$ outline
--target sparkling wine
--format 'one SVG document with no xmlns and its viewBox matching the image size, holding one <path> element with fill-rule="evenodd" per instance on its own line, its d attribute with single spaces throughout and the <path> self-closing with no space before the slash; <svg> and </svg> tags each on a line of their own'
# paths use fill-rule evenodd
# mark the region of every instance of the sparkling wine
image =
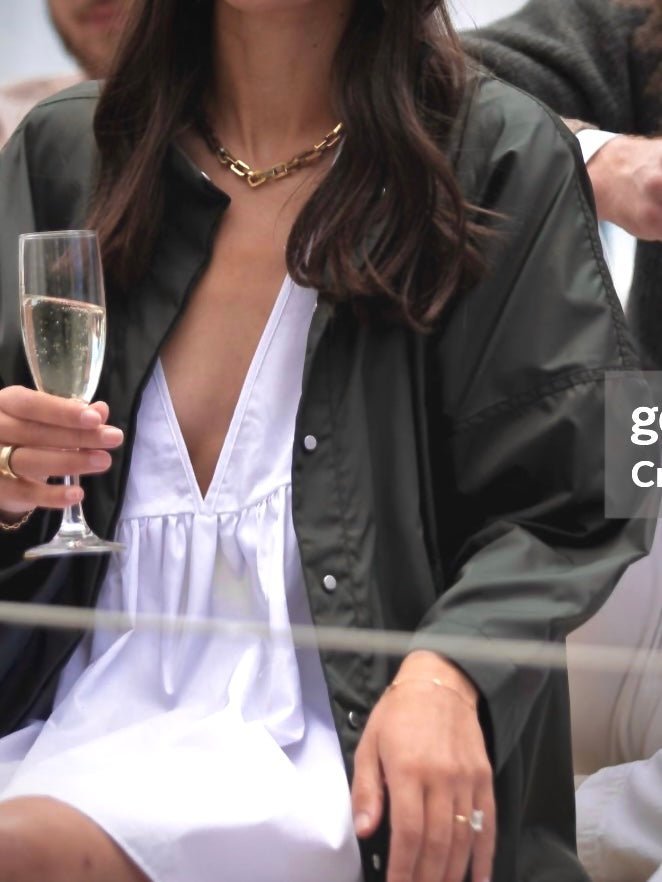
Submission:
<svg viewBox="0 0 662 882">
<path fill-rule="evenodd" d="M 84 302 L 45 296 L 26 296 L 23 301 L 23 329 L 25 349 L 35 384 L 39 390 L 65 398 L 74 398 L 89 402 L 94 394 L 97 386 L 104 356 L 106 323 L 104 307 Z"/>
</svg>

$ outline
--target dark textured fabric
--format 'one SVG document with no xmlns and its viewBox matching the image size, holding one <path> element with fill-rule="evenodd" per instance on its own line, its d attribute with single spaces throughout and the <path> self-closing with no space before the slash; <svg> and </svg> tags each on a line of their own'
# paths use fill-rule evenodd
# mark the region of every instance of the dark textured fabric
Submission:
<svg viewBox="0 0 662 882">
<path fill-rule="evenodd" d="M 636 366 L 636 359 L 598 247 L 585 176 L 570 133 L 532 99 L 494 80 L 482 80 L 460 131 L 458 173 L 467 197 L 493 213 L 484 218 L 496 231 L 487 245 L 490 272 L 482 282 L 451 304 L 437 333 L 423 337 L 402 326 L 359 323 L 346 305 L 333 309 L 321 299 L 310 329 L 292 463 L 294 520 L 314 622 L 319 625 L 412 631 L 412 647 L 446 634 L 563 642 L 566 633 L 591 615 L 606 598 L 627 565 L 642 554 L 650 538 L 647 522 L 605 521 L 603 514 L 603 371 Z M 500 829 L 493 882 L 588 882 L 574 853 L 574 808 L 566 675 L 525 668 L 510 659 L 480 664 L 452 654 L 480 690 L 482 721 L 494 769 Z M 211 242 L 229 200 L 173 149 L 163 170 L 168 204 L 148 276 L 131 292 L 108 292 L 109 345 L 99 395 L 109 402 L 113 421 L 128 433 L 109 473 L 86 481 L 86 510 L 100 535 L 113 534 L 124 492 L 140 395 L 161 344 L 185 308 L 189 292 L 209 259 Z M 38 107 L 15 135 L 0 159 L 0 200 L 12 209 L 0 233 L 0 375 L 2 384 L 26 382 L 16 294 L 16 233 L 46 226 L 59 228 L 83 224 L 95 154 L 90 129 L 96 94 L 86 85 Z M 77 642 L 76 634 L 1 626 L 0 631 L 0 732 L 10 732 L 38 713 L 48 713 L 59 671 Z M 106 563 L 97 559 L 21 562 L 21 549 L 54 529 L 54 519 L 42 513 L 24 533 L 0 540 L 0 599 L 94 605 Z M 370 655 L 324 652 L 322 661 L 349 777 L 355 751 L 366 718 L 395 671 L 396 660 Z M 366 882 L 385 879 L 388 823 L 362 849 Z M 322 586 L 325 574 L 334 574 L 338 590 L 328 594 Z M 319 441 L 313 453 L 300 441 L 310 433 Z"/>
<path fill-rule="evenodd" d="M 470 54 L 499 76 L 538 97 L 563 116 L 587 121 L 607 131 L 646 136 L 662 135 L 662 0 L 532 0 L 514 15 L 463 37 Z M 639 242 L 632 290 L 628 307 L 629 318 L 646 367 L 662 369 L 662 244 Z"/>
</svg>

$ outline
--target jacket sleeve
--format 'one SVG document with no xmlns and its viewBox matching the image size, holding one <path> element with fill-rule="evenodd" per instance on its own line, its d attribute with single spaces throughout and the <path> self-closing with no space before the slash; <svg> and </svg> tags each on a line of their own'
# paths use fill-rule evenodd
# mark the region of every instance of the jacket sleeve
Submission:
<svg viewBox="0 0 662 882">
<path fill-rule="evenodd" d="M 91 178 L 93 152 L 90 148 L 88 130 L 81 136 L 80 116 L 91 116 L 97 84 L 84 84 L 41 103 L 24 120 L 0 153 L 0 203 L 2 214 L 0 230 L 0 388 L 16 384 L 33 386 L 23 351 L 20 323 L 18 284 L 18 238 L 20 234 L 42 230 L 77 229 L 84 225 L 86 212 L 84 181 Z M 24 528 L 10 534 L 0 530 L 0 588 L 4 588 L 9 578 L 15 576 L 14 565 L 27 574 L 32 570 L 21 562 L 24 549 L 43 541 L 55 531 L 58 515 L 38 510 Z"/>
<path fill-rule="evenodd" d="M 527 96 L 493 81 L 482 87 L 462 150 L 461 177 L 474 202 L 492 213 L 489 268 L 481 284 L 458 298 L 436 343 L 436 369 L 442 410 L 437 491 L 440 516 L 438 530 L 447 587 L 422 622 L 414 646 L 422 646 L 427 634 L 559 642 L 602 604 L 629 563 L 644 554 L 651 541 L 654 521 L 608 521 L 604 514 L 604 371 L 634 369 L 637 363 L 599 246 L 582 165 L 569 132 Z M 488 664 L 454 657 L 479 688 L 488 712 L 494 761 L 499 769 L 515 746 L 548 676 L 543 668 L 523 668 L 495 645 L 495 661 Z"/>
<path fill-rule="evenodd" d="M 608 131 L 645 134 L 637 108 L 658 69 L 642 45 L 662 28 L 658 0 L 642 0 L 636 3 L 624 3 L 617 0 L 531 0 L 523 8 L 513 15 L 484 28 L 464 34 L 465 47 L 470 54 L 497 76 L 533 94 L 562 116 L 586 121 Z"/>
<path fill-rule="evenodd" d="M 2 228 L 0 238 L 0 388 L 18 383 L 32 385 L 29 379 L 21 341 L 18 283 L 18 235 L 36 230 L 28 155 L 28 140 L 23 126 L 7 144 L 0 154 L 0 204 L 2 208 Z M 16 531 L 0 531 L 0 587 L 14 572 L 14 564 L 23 570 L 28 567 L 21 563 L 23 551 L 45 539 L 44 529 L 48 518 L 43 512 L 35 512 L 27 525 Z"/>
</svg>

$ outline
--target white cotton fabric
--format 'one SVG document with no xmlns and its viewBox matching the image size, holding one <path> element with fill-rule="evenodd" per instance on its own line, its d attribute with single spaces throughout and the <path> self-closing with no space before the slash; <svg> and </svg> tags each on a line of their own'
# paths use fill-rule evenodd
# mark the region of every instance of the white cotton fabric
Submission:
<svg viewBox="0 0 662 882">
<path fill-rule="evenodd" d="M 662 707 L 657 656 L 662 646 L 662 522 L 659 518 L 651 554 L 630 566 L 605 604 L 593 618 L 570 636 L 568 645 L 574 764 L 578 773 L 576 797 L 578 852 L 592 882 L 662 882 Z M 585 669 L 577 659 L 576 648 L 599 645 L 627 650 L 644 665 L 636 670 L 625 666 L 620 673 Z"/>
<path fill-rule="evenodd" d="M 180 631 L 130 630 L 125 633 L 97 631 L 82 642 L 62 674 L 53 714 L 0 741 L 0 800 L 23 795 L 49 795 L 76 807 L 106 830 L 154 882 L 306 882 L 319 877 L 337 882 L 358 882 L 361 877 L 359 853 L 352 826 L 349 791 L 318 652 L 298 652 L 290 641 L 276 645 L 255 637 L 221 638 Z M 315 293 L 298 287 L 288 278 L 284 283 L 253 360 L 207 495 L 201 496 L 171 402 L 161 366 L 158 362 L 141 401 L 127 490 L 116 534 L 127 550 L 112 559 L 98 602 L 99 609 L 256 621 L 287 632 L 291 622 L 311 623 L 292 518 L 291 457 L 307 334 L 315 303 Z"/>
<path fill-rule="evenodd" d="M 598 224 L 605 258 L 609 268 L 622 308 L 626 309 L 632 284 L 637 240 L 623 229 L 609 222 L 603 221 Z M 577 135 L 584 161 L 587 166 L 596 154 L 608 143 L 619 135 L 614 133 L 593 129 L 582 129 Z"/>
</svg>

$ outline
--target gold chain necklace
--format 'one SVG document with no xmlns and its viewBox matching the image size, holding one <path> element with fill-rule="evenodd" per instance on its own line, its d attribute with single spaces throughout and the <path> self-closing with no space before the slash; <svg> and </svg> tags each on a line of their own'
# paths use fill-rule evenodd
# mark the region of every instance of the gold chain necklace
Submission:
<svg viewBox="0 0 662 882">
<path fill-rule="evenodd" d="M 344 134 L 344 127 L 341 122 L 317 144 L 286 162 L 279 163 L 265 170 L 255 170 L 231 154 L 219 141 L 206 116 L 202 115 L 197 122 L 199 130 L 210 150 L 222 166 L 227 167 L 238 176 L 246 181 L 251 188 L 256 188 L 268 181 L 278 180 L 321 159 L 325 152 L 334 147 L 340 142 Z"/>
</svg>

